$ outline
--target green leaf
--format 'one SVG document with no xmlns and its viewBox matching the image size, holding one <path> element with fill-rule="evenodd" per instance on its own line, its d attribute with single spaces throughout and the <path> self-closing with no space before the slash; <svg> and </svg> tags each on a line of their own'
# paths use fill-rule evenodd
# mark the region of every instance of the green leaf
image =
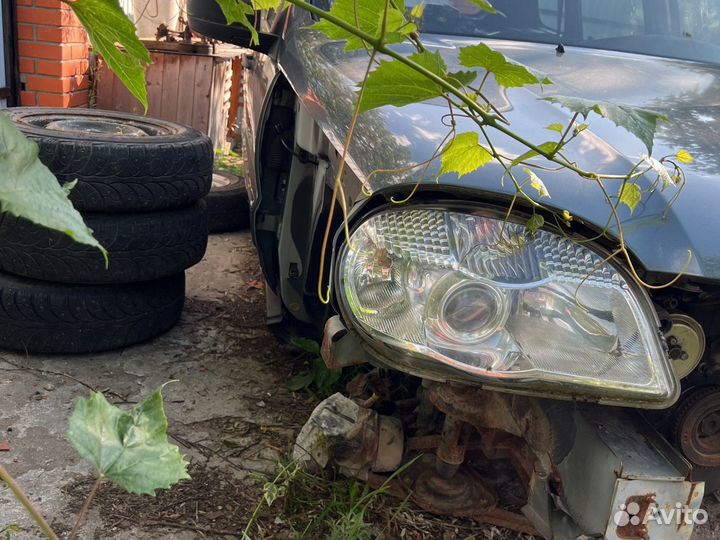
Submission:
<svg viewBox="0 0 720 540">
<path fill-rule="evenodd" d="M 9 213 L 50 229 L 59 231 L 69 236 L 77 242 L 98 248 L 104 254 L 107 263 L 107 253 L 93 236 L 91 231 L 85 224 L 81 216 L 73 207 L 67 196 L 67 192 L 74 187 L 75 181 L 63 188 L 55 177 L 39 159 L 37 145 L 26 138 L 6 115 L 0 113 L 0 211 Z"/>
<path fill-rule="evenodd" d="M 640 202 L 642 198 L 642 189 L 636 184 L 626 183 L 622 189 L 620 195 L 620 203 L 625 204 L 630 210 L 633 214 L 635 209 Z"/>
<path fill-rule="evenodd" d="M 101 54 L 107 65 L 142 104 L 147 112 L 148 104 L 145 69 L 151 62 L 150 54 L 136 34 L 136 28 L 121 8 L 118 0 L 77 0 L 67 3 L 74 12 L 86 30 L 95 52 Z"/>
<path fill-rule="evenodd" d="M 576 113 L 582 115 L 584 119 L 592 112 L 610 120 L 616 125 L 625 129 L 643 142 L 648 149 L 648 153 L 652 153 L 653 142 L 658 123 L 664 121 L 669 123 L 669 118 L 662 114 L 645 109 L 624 105 L 619 105 L 603 101 L 596 101 L 564 96 L 553 96 L 540 99 L 559 104 Z"/>
<path fill-rule="evenodd" d="M 487 0 L 470 0 L 471 3 L 479 7 L 484 11 L 491 14 L 500 14 L 494 6 Z"/>
<path fill-rule="evenodd" d="M 444 78 L 453 85 L 457 87 L 461 87 L 466 86 L 472 83 L 477 77 L 477 72 L 473 71 L 458 71 L 456 72 L 448 73 Z"/>
<path fill-rule="evenodd" d="M 562 124 L 558 123 L 554 123 L 549 125 L 544 129 L 555 131 L 561 134 L 565 132 L 565 126 Z"/>
<path fill-rule="evenodd" d="M 187 463 L 177 447 L 167 442 L 167 419 L 163 410 L 162 386 L 148 398 L 128 412 L 122 410 L 110 404 L 101 393 L 94 393 L 90 399 L 79 398 L 69 424 L 68 437 L 81 456 L 95 466 L 100 473 L 130 493 L 154 495 L 157 489 L 167 489 L 182 479 L 189 479 L 187 472 Z"/>
<path fill-rule="evenodd" d="M 566 225 L 570 226 L 570 225 L 574 218 L 573 217 L 571 213 L 567 210 L 563 210 L 562 213 L 562 218 L 566 224 Z"/>
<path fill-rule="evenodd" d="M 506 88 L 537 84 L 551 84 L 550 80 L 543 75 L 535 73 L 526 67 L 508 59 L 500 52 L 493 49 L 483 43 L 475 45 L 460 48 L 460 65 L 471 68 L 482 68 L 494 74 L 496 80 L 499 85 Z"/>
<path fill-rule="evenodd" d="M 544 226 L 545 221 L 543 216 L 539 214 L 535 214 L 526 222 L 526 228 L 532 235 Z"/>
<path fill-rule="evenodd" d="M 477 132 L 468 132 L 456 136 L 445 148 L 442 155 L 442 162 L 440 174 L 457 173 L 459 178 L 473 172 L 492 161 L 493 157 L 489 151 L 479 144 L 479 137 Z"/>
<path fill-rule="evenodd" d="M 329 14 L 378 39 L 381 34 L 385 8 L 386 0 L 337 0 L 332 3 Z M 384 43 L 400 43 L 411 33 L 418 29 L 415 25 L 406 21 L 404 12 L 391 5 L 388 9 Z M 330 39 L 346 41 L 345 51 L 360 50 L 367 46 L 362 39 L 323 18 L 311 27 L 322 32 Z"/>
<path fill-rule="evenodd" d="M 304 338 L 294 338 L 290 341 L 292 345 L 301 350 L 316 356 L 320 356 L 321 349 L 319 344 L 315 341 L 310 339 Z"/>
<path fill-rule="evenodd" d="M 259 36 L 254 24 L 255 9 L 251 6 L 242 0 L 216 0 L 222 11 L 229 25 L 235 24 L 239 24 L 245 27 L 251 34 L 251 44 L 259 44 Z"/>
<path fill-rule="evenodd" d="M 308 371 L 294 377 L 290 379 L 287 385 L 288 389 L 292 392 L 296 392 L 303 389 L 307 388 L 313 383 L 315 378 L 312 372 Z"/>
<path fill-rule="evenodd" d="M 282 495 L 282 491 L 275 483 L 271 482 L 266 482 L 263 487 L 263 497 L 268 507 L 272 506 L 273 503 Z"/>
<path fill-rule="evenodd" d="M 578 125 L 574 128 L 574 134 L 577 135 L 582 132 L 586 130 L 589 126 L 589 124 L 585 123 Z"/>
<path fill-rule="evenodd" d="M 397 60 L 391 61 L 381 61 L 379 67 L 370 73 L 366 82 L 364 96 L 361 106 L 361 113 L 387 104 L 399 107 L 428 100 L 442 95 L 442 88 L 412 68 Z M 410 59 L 438 76 L 443 77 L 447 76 L 447 67 L 440 53 L 426 51 L 409 56 Z"/>
<path fill-rule="evenodd" d="M 693 157 L 688 151 L 683 149 L 684 150 L 679 150 L 676 155 L 677 160 L 682 163 L 685 164 L 691 164 L 695 161 Z"/>
<path fill-rule="evenodd" d="M 424 3 L 420 3 L 415 5 L 412 9 L 410 14 L 411 18 L 416 19 L 422 19 L 424 14 L 424 9 L 425 5 Z"/>
<path fill-rule="evenodd" d="M 541 155 L 536 151 L 532 149 L 517 157 L 512 161 L 510 166 L 513 167 L 534 157 Z M 557 148 L 557 143 L 552 141 L 548 141 L 536 146 L 541 150 L 547 153 L 553 153 Z"/>
<path fill-rule="evenodd" d="M 532 170 L 525 168 L 524 171 L 528 174 L 531 186 L 536 190 L 541 198 L 551 198 L 549 192 L 547 188 L 543 182 Z"/>
<path fill-rule="evenodd" d="M 252 4 L 254 9 L 259 11 L 262 10 L 276 10 L 280 8 L 283 0 L 252 0 Z"/>
</svg>

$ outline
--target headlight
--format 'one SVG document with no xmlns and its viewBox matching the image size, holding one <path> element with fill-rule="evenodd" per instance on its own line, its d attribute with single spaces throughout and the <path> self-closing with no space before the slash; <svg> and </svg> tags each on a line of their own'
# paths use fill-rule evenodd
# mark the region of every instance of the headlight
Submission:
<svg viewBox="0 0 720 540">
<path fill-rule="evenodd" d="M 433 209 L 398 209 L 377 214 L 360 225 L 352 235 L 350 244 L 341 255 L 339 270 L 341 300 L 345 311 L 368 336 L 408 354 L 384 353 L 385 361 L 403 370 L 434 378 L 462 379 L 506 388 L 514 391 L 629 405 L 668 406 L 677 398 L 678 386 L 659 333 L 657 319 L 646 293 L 614 266 L 583 244 L 543 230 L 529 236 L 524 226 L 504 221 L 502 217 L 487 212 L 483 215 Z"/>
</svg>

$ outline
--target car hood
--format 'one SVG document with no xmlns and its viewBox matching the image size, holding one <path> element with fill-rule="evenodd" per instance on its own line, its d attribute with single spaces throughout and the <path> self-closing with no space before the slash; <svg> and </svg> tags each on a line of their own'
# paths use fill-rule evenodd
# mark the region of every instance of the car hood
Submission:
<svg viewBox="0 0 720 540">
<path fill-rule="evenodd" d="M 505 90 L 493 84 L 486 85 L 486 93 L 520 135 L 536 143 L 557 139 L 558 135 L 544 128 L 552 123 L 567 123 L 573 114 L 538 97 L 559 94 L 648 108 L 666 114 L 672 122 L 659 125 L 652 156 L 661 157 L 685 148 L 695 156 L 695 163 L 683 166 L 688 181 L 675 202 L 676 187 L 646 195 L 632 215 L 623 205 L 621 215 L 626 245 L 648 272 L 667 274 L 680 273 L 720 281 L 720 211 L 720 95 L 717 91 L 720 69 L 705 64 L 567 46 L 563 55 L 557 54 L 554 45 L 511 41 L 483 40 L 512 59 L 548 74 L 554 85 Z M 478 198 L 514 195 L 512 183 L 503 180 L 500 165 L 492 164 L 459 179 L 454 173 L 437 178 L 438 163 L 412 170 L 369 174 L 379 169 L 398 168 L 430 159 L 448 132 L 447 106 L 439 100 L 399 108 L 385 107 L 362 115 L 350 152 L 349 165 L 372 191 L 391 188 L 405 189 L 418 181 L 475 190 Z M 344 54 L 341 44 L 328 42 L 316 32 L 299 27 L 292 31 L 279 62 L 304 104 L 337 147 L 341 147 L 349 126 L 355 92 L 367 65 L 366 53 Z M 609 121 L 592 115 L 589 128 L 567 148 L 569 156 L 587 170 L 611 174 L 626 174 L 647 151 L 641 141 Z M 578 220 L 600 231 L 606 227 L 611 211 L 597 184 L 567 171 L 553 172 L 538 171 L 552 196 L 542 202 L 559 210 L 567 210 Z M 458 48 L 479 41 L 434 35 L 423 38 L 428 49 L 441 51 L 451 71 L 457 68 Z M 498 150 L 508 155 L 522 154 L 526 149 L 498 132 L 491 137 Z M 476 130 L 473 122 L 457 116 L 458 133 Z M 607 190 L 616 197 L 620 186 L 617 181 L 606 181 Z M 639 182 L 647 190 L 656 180 L 650 175 Z"/>
</svg>

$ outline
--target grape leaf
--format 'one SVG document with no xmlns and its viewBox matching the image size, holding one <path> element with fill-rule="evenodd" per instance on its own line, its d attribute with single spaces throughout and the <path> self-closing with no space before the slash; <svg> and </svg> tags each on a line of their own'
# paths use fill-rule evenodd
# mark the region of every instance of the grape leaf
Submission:
<svg viewBox="0 0 720 540">
<path fill-rule="evenodd" d="M 563 96 L 558 96 L 540 98 L 558 104 L 576 113 L 582 115 L 584 119 L 592 112 L 610 120 L 616 125 L 625 129 L 643 142 L 648 150 L 648 154 L 652 153 L 653 142 L 658 123 L 664 121 L 669 123 L 669 118 L 665 115 L 641 108 L 615 104 L 603 101 L 596 101 L 579 98 Z"/>
<path fill-rule="evenodd" d="M 631 184 L 627 183 L 629 184 L 625 184 L 621 191 L 620 196 L 620 203 L 625 204 L 630 210 L 632 214 L 640 202 L 642 198 L 642 191 L 640 187 L 636 184 Z"/>
<path fill-rule="evenodd" d="M 494 6 L 487 0 L 470 0 L 471 3 L 479 7 L 484 11 L 491 14 L 500 14 Z"/>
<path fill-rule="evenodd" d="M 515 158 L 511 163 L 511 168 L 534 157 L 541 155 L 536 151 L 531 149 L 523 154 Z M 557 143 L 552 141 L 548 141 L 537 146 L 540 149 L 546 152 L 554 152 L 557 148 Z"/>
<path fill-rule="evenodd" d="M 459 71 L 455 72 L 452 72 L 443 77 L 449 82 L 455 86 L 458 87 L 466 86 L 472 83 L 477 77 L 477 72 L 473 71 Z"/>
<path fill-rule="evenodd" d="M 107 259 L 107 253 L 93 236 L 91 231 L 85 224 L 81 216 L 73 207 L 66 196 L 75 184 L 74 182 L 62 187 L 50 170 L 39 161 L 37 144 L 27 139 L 7 116 L 0 112 L 0 210 L 28 220 L 39 225 L 64 233 L 77 242 L 98 248 Z"/>
<path fill-rule="evenodd" d="M 508 59 L 500 52 L 490 48 L 484 42 L 477 45 L 468 46 L 460 48 L 460 62 L 464 67 L 475 68 L 482 68 L 494 74 L 497 83 L 501 86 L 507 88 L 536 84 L 553 84 L 548 77 L 534 72 L 522 65 Z"/>
<path fill-rule="evenodd" d="M 530 184 L 538 193 L 541 198 L 551 198 L 549 192 L 547 188 L 541 179 L 532 170 L 525 168 L 524 170 L 528 175 L 530 180 Z"/>
<path fill-rule="evenodd" d="M 545 221 L 543 216 L 539 214 L 535 214 L 527 221 L 526 226 L 527 230 L 531 233 L 534 233 L 544 226 Z"/>
<path fill-rule="evenodd" d="M 110 404 L 102 393 L 96 392 L 88 399 L 80 398 L 69 421 L 68 437 L 81 456 L 95 466 L 100 473 L 130 493 L 154 495 L 157 489 L 167 489 L 182 479 L 189 479 L 187 472 L 187 463 L 177 447 L 167 442 L 167 419 L 164 412 L 161 386 L 148 398 L 129 411 L 124 411 Z"/>
<path fill-rule="evenodd" d="M 694 160 L 693 156 L 686 150 L 682 149 L 677 152 L 676 156 L 677 160 L 684 164 L 691 164 L 695 161 Z"/>
<path fill-rule="evenodd" d="M 252 5 L 255 10 L 276 10 L 280 8 L 283 0 L 252 0 Z"/>
<path fill-rule="evenodd" d="M 493 157 L 489 151 L 479 144 L 479 137 L 477 132 L 468 132 L 456 136 L 445 148 L 442 155 L 442 162 L 440 174 L 443 174 L 456 172 L 461 177 L 475 171 L 488 163 L 492 161 Z"/>
<path fill-rule="evenodd" d="M 152 62 L 149 51 L 136 35 L 136 28 L 121 8 L 118 0 L 77 0 L 67 3 L 74 12 L 86 30 L 94 51 L 100 54 L 109 67 L 130 91 L 142 104 L 147 112 L 148 102 L 145 72 L 146 66 Z"/>
<path fill-rule="evenodd" d="M 254 18 L 255 12 L 254 8 L 242 0 L 216 0 L 222 11 L 229 25 L 235 24 L 239 24 L 245 27 L 251 34 L 251 44 L 259 44 L 259 36 L 257 31 L 254 26 Z M 256 4 L 258 0 L 253 0 L 253 3 Z"/>
<path fill-rule="evenodd" d="M 370 73 L 366 82 L 364 97 L 360 109 L 363 112 L 386 105 L 392 105 L 398 107 L 431 99 L 442 95 L 442 87 L 419 73 L 414 69 L 397 60 L 381 61 L 379 66 Z M 447 77 L 447 67 L 441 55 L 437 52 L 425 52 L 413 54 L 408 58 L 440 77 Z"/>
<path fill-rule="evenodd" d="M 337 0 L 332 3 L 330 14 L 372 36 L 376 39 L 380 37 L 383 22 L 386 0 Z M 387 13 L 385 43 L 398 43 L 402 41 L 411 33 L 418 29 L 415 25 L 406 21 L 403 11 L 390 5 Z M 346 41 L 345 51 L 365 49 L 366 45 L 361 38 L 356 36 L 327 20 L 323 19 L 311 27 L 325 34 L 329 39 Z"/>
<path fill-rule="evenodd" d="M 561 134 L 565 131 L 565 126 L 562 124 L 558 123 L 554 123 L 545 127 L 545 129 L 553 131 L 555 131 Z"/>
<path fill-rule="evenodd" d="M 424 15 L 424 7 L 425 7 L 424 3 L 421 3 L 417 4 L 412 8 L 410 16 L 414 19 L 422 19 Z"/>
</svg>

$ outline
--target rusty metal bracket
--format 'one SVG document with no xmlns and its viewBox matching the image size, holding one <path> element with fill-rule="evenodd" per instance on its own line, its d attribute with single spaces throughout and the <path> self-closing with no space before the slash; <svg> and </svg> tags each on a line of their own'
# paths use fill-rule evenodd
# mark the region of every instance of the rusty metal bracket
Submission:
<svg viewBox="0 0 720 540">
<path fill-rule="evenodd" d="M 353 330 L 349 329 L 344 325 L 339 316 L 329 318 L 325 325 L 324 334 L 321 350 L 321 355 L 328 369 L 336 370 L 355 365 L 359 365 L 369 362 L 370 358 L 364 349 L 362 341 L 358 334 Z"/>
</svg>

